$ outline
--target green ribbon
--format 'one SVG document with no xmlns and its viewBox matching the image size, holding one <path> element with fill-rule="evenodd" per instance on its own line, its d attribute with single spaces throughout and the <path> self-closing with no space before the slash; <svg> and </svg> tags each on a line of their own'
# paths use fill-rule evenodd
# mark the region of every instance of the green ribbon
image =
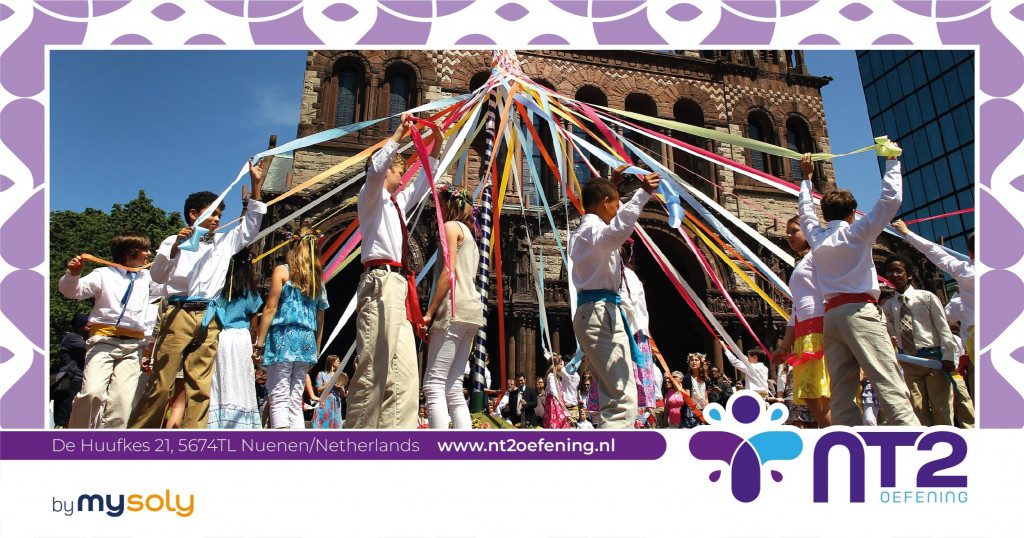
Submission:
<svg viewBox="0 0 1024 538">
<path fill-rule="evenodd" d="M 801 159 L 803 154 L 795 151 L 762 141 L 747 138 L 733 134 L 670 120 L 645 115 L 598 105 L 590 105 L 621 116 L 632 118 L 647 123 L 683 132 L 694 136 L 711 139 L 728 144 L 743 147 L 773 155 L 793 159 Z M 889 140 L 888 136 L 884 135 L 874 138 L 874 144 L 846 153 L 837 154 L 827 153 L 812 153 L 812 160 L 816 161 L 833 159 L 874 150 L 878 156 L 887 157 L 897 157 L 902 154 L 902 150 Z"/>
</svg>

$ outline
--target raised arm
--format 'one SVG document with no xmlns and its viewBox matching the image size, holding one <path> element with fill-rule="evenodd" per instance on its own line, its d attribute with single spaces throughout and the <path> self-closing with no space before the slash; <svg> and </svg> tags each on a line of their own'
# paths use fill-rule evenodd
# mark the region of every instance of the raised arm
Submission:
<svg viewBox="0 0 1024 538">
<path fill-rule="evenodd" d="M 284 283 L 288 280 L 289 273 L 287 266 L 278 266 L 274 270 L 270 289 L 260 322 L 256 344 L 254 350 L 254 360 L 258 357 L 262 357 L 265 339 L 277 311 Z"/>
<path fill-rule="evenodd" d="M 850 227 L 849 237 L 853 240 L 862 243 L 873 243 L 878 236 L 890 222 L 897 213 L 902 202 L 902 179 L 900 162 L 894 157 L 890 157 L 886 163 L 886 172 L 882 179 L 882 189 L 879 199 L 871 210 L 861 218 L 855 221 Z"/>
<path fill-rule="evenodd" d="M 637 191 L 629 201 L 622 205 L 617 213 L 606 226 L 593 228 L 592 243 L 603 251 L 611 252 L 619 248 L 631 234 L 642 209 L 650 199 L 653 193 L 660 183 L 660 176 L 656 174 L 650 174 L 643 179 L 642 190 Z"/>
<path fill-rule="evenodd" d="M 429 186 L 427 178 L 426 171 L 421 168 L 413 182 L 396 195 L 396 199 L 403 214 L 407 212 L 411 204 L 414 204 L 422 198 Z M 433 125 L 433 135 L 434 143 L 431 154 L 428 158 L 435 180 L 439 178 L 440 172 L 437 168 L 439 163 L 438 159 L 443 145 L 444 135 L 438 126 Z"/>
<path fill-rule="evenodd" d="M 898 220 L 892 224 L 895 229 L 904 234 L 904 239 L 925 256 L 935 265 L 958 280 L 973 280 L 975 273 L 974 263 L 970 261 L 963 261 L 949 254 L 940 246 L 912 232 L 902 220 Z"/>
<path fill-rule="evenodd" d="M 817 238 L 821 227 L 816 213 L 814 204 L 812 180 L 813 176 L 813 167 L 810 154 L 805 154 L 801 162 L 802 169 L 804 178 L 801 184 L 798 200 L 799 218 L 800 227 L 803 232 L 806 239 L 812 248 L 816 247 L 820 242 Z"/>
<path fill-rule="evenodd" d="M 179 258 L 177 257 L 178 251 L 177 244 L 181 241 L 184 235 L 186 239 L 191 236 L 192 230 L 188 226 L 179 231 L 178 235 L 170 237 L 164 240 L 158 248 L 155 257 L 154 262 L 149 271 L 153 281 L 159 284 L 166 284 L 173 273 Z"/>
<path fill-rule="evenodd" d="M 71 299 L 80 300 L 94 297 L 101 289 L 99 278 L 99 274 L 94 270 L 84 277 L 81 277 L 81 273 L 84 267 L 84 263 L 80 256 L 76 256 L 67 263 L 67 272 L 60 279 L 58 283 L 58 289 L 65 296 Z"/>
<path fill-rule="evenodd" d="M 399 143 L 408 133 L 410 126 L 410 122 L 404 113 L 395 131 L 382 148 L 373 154 L 370 160 L 366 173 L 366 186 L 370 191 L 374 195 L 383 191 L 385 176 L 394 156 L 399 150 Z"/>
</svg>

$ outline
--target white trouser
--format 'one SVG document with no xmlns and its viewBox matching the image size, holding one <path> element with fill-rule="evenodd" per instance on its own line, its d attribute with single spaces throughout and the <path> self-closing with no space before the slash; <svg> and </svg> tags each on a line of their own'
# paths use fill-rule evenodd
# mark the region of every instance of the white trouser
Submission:
<svg viewBox="0 0 1024 538">
<path fill-rule="evenodd" d="M 471 429 L 472 424 L 468 407 L 463 391 L 463 378 L 474 336 L 478 329 L 478 325 L 461 322 L 452 322 L 447 329 L 431 331 L 423 390 L 425 396 L 429 414 L 429 424 L 431 429 L 448 429 L 450 421 L 454 429 Z"/>
<path fill-rule="evenodd" d="M 302 404 L 302 397 L 305 386 L 305 377 L 311 365 L 303 362 L 280 362 L 267 366 L 267 385 L 269 389 L 270 413 L 270 428 L 275 429 L 282 428 L 303 429 L 305 425 L 303 417 Z"/>
</svg>

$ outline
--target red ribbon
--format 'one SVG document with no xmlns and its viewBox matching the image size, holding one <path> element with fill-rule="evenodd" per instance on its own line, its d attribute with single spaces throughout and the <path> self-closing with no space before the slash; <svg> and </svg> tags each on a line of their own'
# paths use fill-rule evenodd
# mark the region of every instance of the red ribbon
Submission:
<svg viewBox="0 0 1024 538">
<path fill-rule="evenodd" d="M 974 208 L 968 208 L 966 209 L 960 210 L 946 213 L 938 215 L 905 221 L 905 224 L 910 225 L 931 220 L 953 216 L 974 211 Z"/>
</svg>

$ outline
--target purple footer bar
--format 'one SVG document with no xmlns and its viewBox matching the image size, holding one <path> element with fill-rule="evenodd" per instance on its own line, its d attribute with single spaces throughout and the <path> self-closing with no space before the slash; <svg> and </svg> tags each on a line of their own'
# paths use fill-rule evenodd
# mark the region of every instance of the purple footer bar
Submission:
<svg viewBox="0 0 1024 538">
<path fill-rule="evenodd" d="M 565 430 L 501 431 L 366 431 L 344 430 L 311 431 L 133 430 L 87 430 L 11 431 L 0 431 L 0 459 L 7 460 L 652 460 L 662 457 L 666 448 L 666 440 L 660 433 L 652 431 L 587 431 Z"/>
</svg>

